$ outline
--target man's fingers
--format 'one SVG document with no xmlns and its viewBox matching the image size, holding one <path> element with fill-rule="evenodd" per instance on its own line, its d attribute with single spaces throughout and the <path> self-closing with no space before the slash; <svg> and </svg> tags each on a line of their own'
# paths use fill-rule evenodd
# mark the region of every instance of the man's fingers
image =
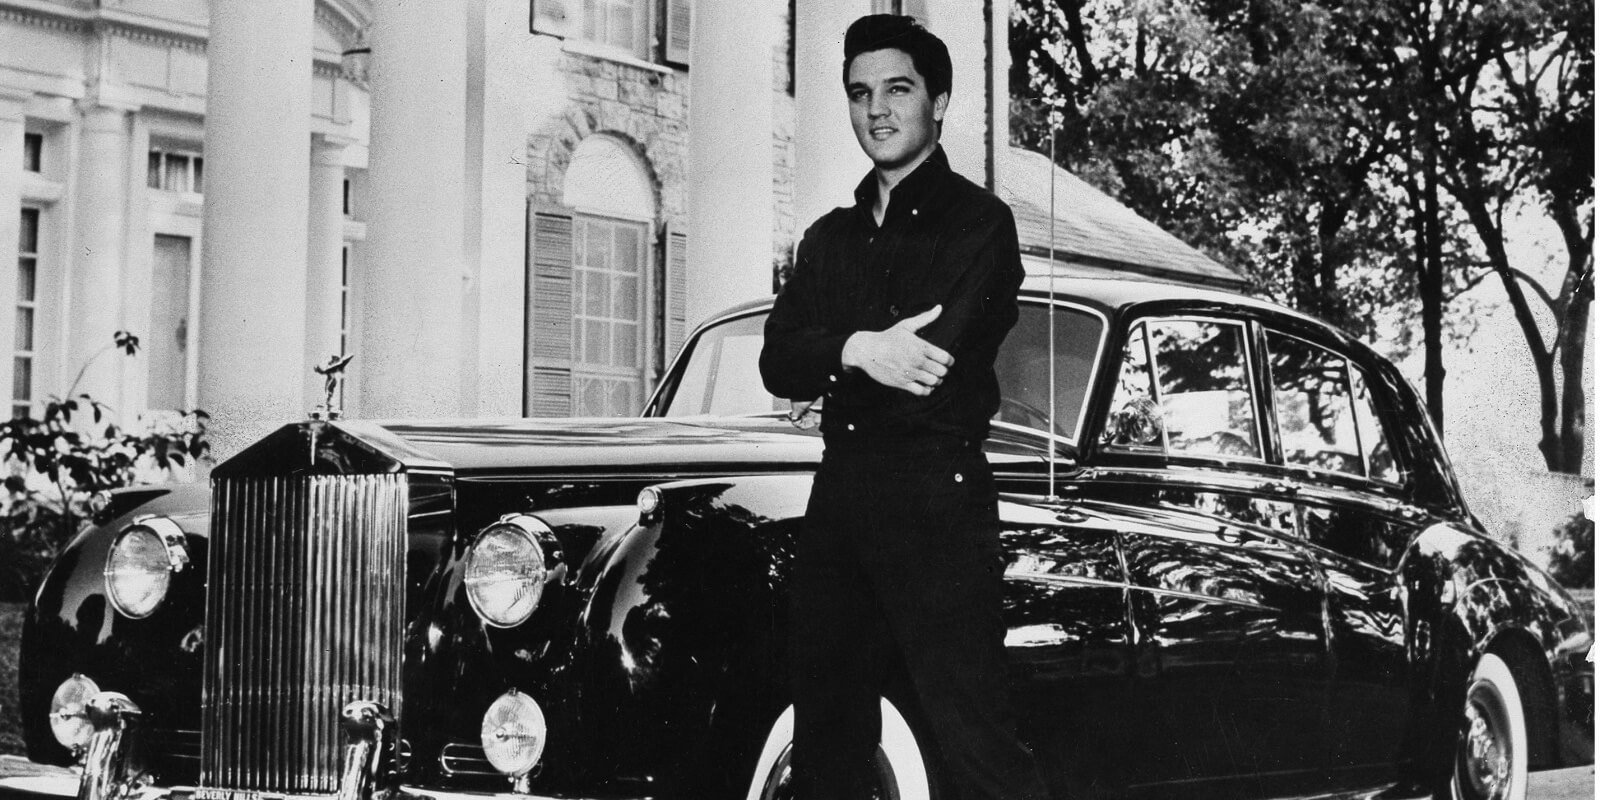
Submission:
<svg viewBox="0 0 1600 800">
<path fill-rule="evenodd" d="M 946 351 L 936 346 L 925 343 L 922 352 L 923 357 L 931 361 L 947 367 L 953 364 L 953 357 Z"/>
<path fill-rule="evenodd" d="M 915 332 L 919 330 L 932 322 L 939 316 L 942 310 L 942 305 L 937 305 L 922 313 L 905 319 L 895 326 Z"/>
</svg>

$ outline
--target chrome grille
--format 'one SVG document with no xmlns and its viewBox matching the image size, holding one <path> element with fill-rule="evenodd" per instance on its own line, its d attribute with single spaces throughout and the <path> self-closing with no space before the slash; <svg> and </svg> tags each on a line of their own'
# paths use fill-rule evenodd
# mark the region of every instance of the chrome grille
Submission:
<svg viewBox="0 0 1600 800">
<path fill-rule="evenodd" d="M 408 485 L 403 474 L 219 478 L 214 483 L 208 578 L 200 786 L 298 793 L 336 792 L 341 744 L 338 716 L 345 703 L 358 699 L 377 700 L 399 715 Z"/>
</svg>

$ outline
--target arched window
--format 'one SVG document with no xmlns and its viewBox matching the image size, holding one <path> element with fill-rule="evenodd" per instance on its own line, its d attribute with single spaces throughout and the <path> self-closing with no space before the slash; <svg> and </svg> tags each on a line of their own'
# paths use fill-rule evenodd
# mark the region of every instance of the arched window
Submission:
<svg viewBox="0 0 1600 800">
<path fill-rule="evenodd" d="M 642 162 L 622 141 L 600 134 L 588 137 L 576 147 L 564 178 L 562 203 L 568 214 L 538 214 L 533 221 L 534 242 L 529 316 L 530 326 L 528 413 L 535 415 L 625 416 L 638 413 L 643 403 L 654 349 L 652 310 L 651 228 L 655 213 L 654 192 Z"/>
</svg>

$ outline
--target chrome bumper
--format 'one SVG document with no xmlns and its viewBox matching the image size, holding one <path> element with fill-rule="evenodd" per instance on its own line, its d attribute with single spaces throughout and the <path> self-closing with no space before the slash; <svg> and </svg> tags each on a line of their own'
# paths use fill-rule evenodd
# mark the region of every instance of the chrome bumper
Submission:
<svg viewBox="0 0 1600 800">
<path fill-rule="evenodd" d="M 79 772 L 63 768 L 41 768 L 50 774 L 23 776 L 0 777 L 0 797 L 4 800 L 47 800 L 51 798 L 77 798 L 81 779 Z M 388 800 L 601 800 L 583 796 L 454 791 L 445 791 L 402 785 Z M 197 789 L 193 787 L 168 787 L 146 786 L 129 793 L 130 800 L 195 800 Z M 290 795 L 260 794 L 260 800 L 333 800 L 337 795 Z M 652 800 L 648 797 L 607 797 L 603 800 Z M 240 797 L 250 796 L 241 792 Z"/>
</svg>

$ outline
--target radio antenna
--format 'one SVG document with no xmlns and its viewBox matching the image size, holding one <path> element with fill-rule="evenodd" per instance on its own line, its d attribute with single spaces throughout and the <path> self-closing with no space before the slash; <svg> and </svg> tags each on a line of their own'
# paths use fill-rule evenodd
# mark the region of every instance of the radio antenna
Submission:
<svg viewBox="0 0 1600 800">
<path fill-rule="evenodd" d="M 1053 501 L 1058 500 L 1057 485 L 1057 466 L 1055 437 L 1057 429 L 1056 343 L 1055 322 L 1056 292 L 1055 282 L 1056 274 L 1056 143 L 1057 130 L 1054 108 L 1046 116 L 1049 129 L 1049 156 L 1047 167 L 1049 174 L 1048 268 L 1047 279 L 1047 333 L 1048 427 L 1047 436 L 1048 480 L 1048 497 Z"/>
</svg>

